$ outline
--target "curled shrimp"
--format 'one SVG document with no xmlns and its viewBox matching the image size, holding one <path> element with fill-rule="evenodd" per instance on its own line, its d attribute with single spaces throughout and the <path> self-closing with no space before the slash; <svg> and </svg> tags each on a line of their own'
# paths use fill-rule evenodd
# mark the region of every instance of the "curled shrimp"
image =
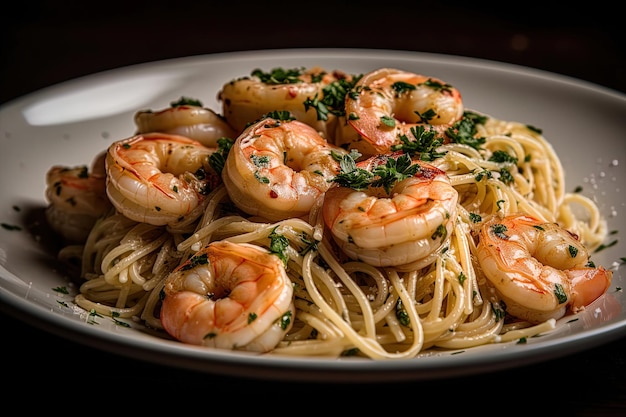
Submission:
<svg viewBox="0 0 626 417">
<path fill-rule="evenodd" d="M 345 109 L 348 122 L 363 139 L 349 146 L 368 156 L 389 152 L 394 144 L 400 143 L 400 135 L 412 135 L 411 129 L 418 126 L 423 126 L 436 131 L 441 134 L 463 117 L 464 109 L 460 92 L 448 84 L 435 78 L 390 68 L 381 68 L 366 74 L 356 83 L 352 93 L 346 96 Z"/>
<path fill-rule="evenodd" d="M 297 120 L 281 121 L 269 117 L 249 127 L 236 139 L 229 152 L 222 173 L 222 178 L 231 199 L 238 208 L 251 215 L 257 215 L 272 221 L 278 221 L 290 217 L 298 217 L 308 214 L 315 203 L 331 185 L 330 181 L 339 171 L 339 163 L 333 156 L 333 152 L 339 155 L 346 154 L 344 150 L 332 146 L 311 127 Z"/>
<path fill-rule="evenodd" d="M 86 165 L 69 167 L 57 165 L 50 168 L 46 175 L 46 189 L 45 194 L 49 204 L 45 212 L 46 219 L 51 228 L 70 242 L 84 242 L 97 219 L 106 214 L 112 207 L 107 197 L 105 189 L 104 152 L 94 159 L 91 169 Z"/>
<path fill-rule="evenodd" d="M 405 154 L 376 155 L 357 163 L 355 173 L 378 172 L 400 170 L 401 161 L 410 166 L 405 177 L 389 184 L 388 188 L 372 182 L 370 186 L 357 188 L 336 184 L 326 192 L 322 208 L 323 218 L 334 239 L 347 255 L 375 266 L 393 266 L 401 270 L 420 268 L 431 262 L 448 239 L 453 229 L 457 211 L 458 192 L 453 188 L 446 174 L 441 170 L 422 161 L 412 160 Z"/>
<path fill-rule="evenodd" d="M 160 133 L 152 133 L 135 136 L 115 142 L 109 146 L 106 158 L 107 184 L 106 190 L 110 200 L 118 211 L 130 219 L 155 225 L 173 225 L 186 220 L 191 216 L 199 216 L 208 192 L 219 182 L 219 177 L 209 165 L 209 157 L 215 150 L 183 136 Z"/>
<path fill-rule="evenodd" d="M 287 69 L 281 68 L 275 68 L 267 73 L 258 69 L 253 71 L 250 76 L 238 78 L 225 84 L 218 94 L 218 99 L 222 104 L 222 113 L 230 125 L 240 132 L 244 130 L 249 124 L 274 111 L 287 111 L 296 119 L 313 127 L 327 139 L 335 124 L 320 118 L 316 107 L 304 104 L 311 100 L 322 100 L 325 88 L 335 81 L 351 77 L 340 71 L 328 72 L 320 67 L 313 67 L 308 69 L 302 68 Z M 331 116 L 333 122 L 337 119 Z"/>
<path fill-rule="evenodd" d="M 171 107 L 157 111 L 147 110 L 138 111 L 134 116 L 134 120 L 138 134 L 157 132 L 184 136 L 197 141 L 208 147 L 218 147 L 218 139 L 225 137 L 233 139 L 236 135 L 235 131 L 225 120 L 222 116 L 210 109 L 202 107 L 201 103 L 182 98 L 181 100 L 171 103 Z"/>
<path fill-rule="evenodd" d="M 281 341 L 292 325 L 295 313 L 292 283 L 287 275 L 283 261 L 263 248 L 252 244 L 217 241 L 209 244 L 172 272 L 166 279 L 160 317 L 163 327 L 171 336 L 185 343 L 225 349 L 235 349 L 262 352 L 270 351 Z"/>
<path fill-rule="evenodd" d="M 575 312 L 585 307 L 605 293 L 611 284 L 612 272 L 601 267 L 592 267 L 589 263 L 589 255 L 585 247 L 576 236 L 554 223 L 542 221 L 527 215 L 517 214 L 499 218 L 494 218 L 484 224 L 480 231 L 476 254 L 484 275 L 500 295 L 506 306 L 506 311 L 512 316 L 532 322 L 540 322 L 552 318 L 557 319 L 563 316 L 568 308 Z"/>
</svg>

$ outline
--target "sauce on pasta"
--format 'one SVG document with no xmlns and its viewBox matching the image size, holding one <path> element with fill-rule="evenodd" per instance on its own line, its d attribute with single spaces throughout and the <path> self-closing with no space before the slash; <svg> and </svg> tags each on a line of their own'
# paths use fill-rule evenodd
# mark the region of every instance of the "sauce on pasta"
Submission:
<svg viewBox="0 0 626 417">
<path fill-rule="evenodd" d="M 586 258 L 607 237 L 606 225 L 594 202 L 580 193 L 566 193 L 564 171 L 557 154 L 538 128 L 463 108 L 460 92 L 440 79 L 385 68 L 361 76 L 316 68 L 251 72 L 251 76 L 227 80 L 218 95 L 224 104 L 222 115 L 210 110 L 209 126 L 189 126 L 201 103 L 181 100 L 171 105 L 185 105 L 194 112 L 141 112 L 142 131 L 121 139 L 106 150 L 107 161 L 91 174 L 105 184 L 112 206 L 106 214 L 90 220 L 87 238 L 60 251 L 60 259 L 80 259 L 80 288 L 74 303 L 107 316 L 138 321 L 170 338 L 163 325 L 162 300 L 181 291 L 196 291 L 207 308 L 217 311 L 224 300 L 234 304 L 248 320 L 235 326 L 236 317 L 225 324 L 209 313 L 212 321 L 192 330 L 200 333 L 197 344 L 297 356 L 360 356 L 376 359 L 410 358 L 433 349 L 460 349 L 527 338 L 553 329 L 561 317 L 575 313 L 572 302 L 578 283 L 568 273 L 569 269 L 582 270 L 586 279 L 600 281 L 599 297 L 610 285 L 611 274 Z M 518 310 L 534 313 L 517 317 L 507 312 L 507 292 L 489 280 L 492 264 L 480 262 L 478 247 L 483 229 L 490 227 L 499 245 L 512 245 L 517 214 L 532 217 L 535 229 L 547 233 L 549 223 L 560 228 L 545 239 L 554 258 L 572 256 L 572 246 L 559 246 L 569 235 L 582 245 L 579 262 L 567 267 L 547 266 L 565 280 L 545 295 L 559 304 L 562 313 L 531 320 L 543 306 L 515 305 Z M 209 244 L 218 242 L 252 245 L 281 258 L 291 290 L 287 304 L 259 289 L 269 269 L 246 257 L 251 273 L 260 275 L 253 289 L 245 276 L 212 270 L 204 255 L 224 254 Z M 502 267 L 507 287 L 522 293 L 538 282 L 522 283 L 520 262 L 539 256 L 529 241 L 519 243 L 528 253 Z M 178 332 L 191 332 L 187 318 L 167 317 Z M 66 216 L 51 218 L 58 231 L 72 226 Z M 246 332 L 247 326 L 264 317 L 268 325 Z M 191 270 L 207 277 L 183 278 L 177 270 Z M 181 314 L 196 317 L 195 307 L 180 304 Z M 297 217 L 280 208 L 297 203 Z M 271 320 L 259 310 L 276 308 Z M 229 274 L 221 285 L 213 285 L 222 275 Z M 191 135 L 201 130 L 201 142 Z M 75 198 L 85 197 L 77 186 Z M 179 281 L 173 290 L 173 274 Z"/>
</svg>

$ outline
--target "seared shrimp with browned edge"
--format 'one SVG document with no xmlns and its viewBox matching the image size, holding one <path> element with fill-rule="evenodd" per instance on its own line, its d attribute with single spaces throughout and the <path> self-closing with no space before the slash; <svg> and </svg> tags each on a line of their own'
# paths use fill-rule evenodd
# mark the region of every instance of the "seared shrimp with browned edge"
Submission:
<svg viewBox="0 0 626 417">
<path fill-rule="evenodd" d="M 227 349 L 267 352 L 273 349 L 290 329 L 295 318 L 292 283 L 289 278 L 282 260 L 264 248 L 253 244 L 217 241 L 207 245 L 182 264 L 167 277 L 160 315 L 163 327 L 171 336 L 185 343 Z"/>
<path fill-rule="evenodd" d="M 356 149 L 365 156 L 390 152 L 393 145 L 400 143 L 400 135 L 412 135 L 411 128 L 422 126 L 428 129 L 434 129 L 438 134 L 442 134 L 463 116 L 464 108 L 460 91 L 440 79 L 391 68 L 381 68 L 363 75 L 355 85 L 352 92 L 346 95 L 345 108 L 347 121 L 361 137 L 360 141 L 347 144 L 347 147 Z"/>
<path fill-rule="evenodd" d="M 493 286 L 505 304 L 507 313 L 515 317 L 532 322 L 540 322 L 550 319 L 558 319 L 565 315 L 568 309 L 575 312 L 590 304 L 605 293 L 611 284 L 612 272 L 590 263 L 588 251 L 576 236 L 554 223 L 546 222 L 524 214 L 514 214 L 503 218 L 495 217 L 484 224 L 480 231 L 476 253 L 479 264 L 485 277 Z"/>
<path fill-rule="evenodd" d="M 377 156 L 355 163 L 359 156 L 345 155 L 342 164 L 342 171 L 334 180 L 335 184 L 325 194 L 322 208 L 323 218 L 335 241 L 349 257 L 376 266 L 392 266 L 399 270 L 409 270 L 418 269 L 431 263 L 448 240 L 456 221 L 458 194 L 443 171 L 422 161 L 410 158 L 408 154 L 397 153 Z"/>
</svg>

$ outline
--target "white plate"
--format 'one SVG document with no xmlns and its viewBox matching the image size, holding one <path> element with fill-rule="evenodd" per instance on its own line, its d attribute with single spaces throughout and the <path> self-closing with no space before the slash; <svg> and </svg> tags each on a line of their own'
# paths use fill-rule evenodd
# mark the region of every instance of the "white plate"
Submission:
<svg viewBox="0 0 626 417">
<path fill-rule="evenodd" d="M 28 233 L 45 206 L 45 172 L 54 164 L 77 165 L 90 163 L 94 155 L 114 140 L 127 137 L 134 131 L 133 116 L 138 109 L 167 107 L 171 101 L 183 96 L 199 98 L 204 105 L 221 111 L 215 95 L 225 81 L 247 75 L 255 68 L 265 69 L 319 66 L 360 74 L 381 67 L 393 67 L 440 78 L 461 90 L 466 107 L 503 119 L 522 122 L 541 128 L 561 158 L 567 175 L 567 190 L 582 186 L 584 194 L 596 199 L 602 214 L 608 218 L 609 230 L 623 231 L 625 200 L 622 187 L 626 180 L 626 96 L 592 84 L 527 68 L 467 58 L 399 51 L 308 49 L 228 53 L 156 62 L 101 73 L 53 86 L 13 101 L 0 108 L 0 174 L 1 224 L 21 226 L 22 231 L 0 229 L 0 301 L 3 307 L 16 310 L 30 323 L 90 346 L 157 363 L 207 372 L 241 376 L 314 381 L 420 380 L 462 375 L 523 365 L 581 351 L 626 335 L 626 297 L 621 289 L 626 285 L 624 274 L 617 269 L 608 294 L 580 315 L 580 320 L 564 324 L 548 335 L 530 340 L 525 344 L 507 343 L 475 348 L 456 354 L 446 353 L 398 361 L 376 361 L 361 359 L 336 359 L 264 357 L 228 351 L 208 350 L 163 339 L 145 330 L 118 326 L 105 317 L 93 325 L 81 309 L 64 307 L 62 301 L 71 307 L 71 297 L 56 293 L 53 288 L 69 285 L 62 273 L 54 269 L 54 258 L 46 248 L 46 240 Z M 619 243 L 594 256 L 594 261 L 608 267 L 618 263 L 624 252 Z M 619 233 L 609 238 L 619 239 Z"/>
</svg>

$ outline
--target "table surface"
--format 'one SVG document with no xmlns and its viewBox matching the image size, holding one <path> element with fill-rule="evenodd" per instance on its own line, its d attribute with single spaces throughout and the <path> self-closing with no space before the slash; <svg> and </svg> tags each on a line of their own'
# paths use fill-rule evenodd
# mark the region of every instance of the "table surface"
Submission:
<svg viewBox="0 0 626 417">
<path fill-rule="evenodd" d="M 170 58 L 230 51 L 299 47 L 348 47 L 394 49 L 467 56 L 523 65 L 585 80 L 626 93 L 626 59 L 616 14 L 598 11 L 569 16 L 567 11 L 528 8 L 510 15 L 500 10 L 471 5 L 423 6 L 418 2 L 411 6 L 395 1 L 385 2 L 385 10 L 362 9 L 339 1 L 331 10 L 281 12 L 290 9 L 287 5 L 235 7 L 236 1 L 217 6 L 200 3 L 173 8 L 168 1 L 110 2 L 95 14 L 72 0 L 61 8 L 51 1 L 17 4 L 1 26 L 0 104 L 55 83 L 113 68 Z M 125 393 L 139 399 L 163 392 L 176 401 L 210 402 L 231 396 L 254 396 L 256 392 L 276 392 L 278 404 L 301 403 L 321 405 L 319 394 L 327 393 L 341 400 L 356 402 L 363 394 L 385 396 L 386 404 L 429 404 L 428 400 L 443 392 L 456 398 L 453 404 L 441 403 L 441 410 L 480 410 L 491 413 L 510 412 L 511 407 L 581 416 L 626 415 L 626 337 L 588 350 L 537 364 L 470 376 L 430 381 L 412 381 L 362 384 L 267 381 L 211 375 L 146 362 L 87 346 L 28 325 L 17 315 L 0 313 L 5 363 L 3 378 L 16 378 L 13 388 L 33 390 L 28 384 L 37 384 L 37 392 L 52 394 L 61 399 L 57 406 L 68 404 L 65 399 L 87 394 L 95 397 L 110 388 L 113 396 Z M 206 391 L 206 397 L 193 397 Z"/>
</svg>

